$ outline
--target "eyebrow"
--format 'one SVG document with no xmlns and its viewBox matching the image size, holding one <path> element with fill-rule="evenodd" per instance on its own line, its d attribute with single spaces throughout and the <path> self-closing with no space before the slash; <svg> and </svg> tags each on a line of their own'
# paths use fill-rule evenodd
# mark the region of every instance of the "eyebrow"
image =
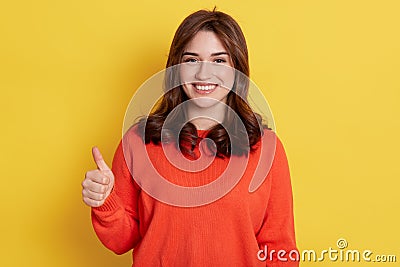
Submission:
<svg viewBox="0 0 400 267">
<path fill-rule="evenodd" d="M 230 55 L 227 52 L 223 51 L 220 52 L 212 53 L 211 56 L 215 56 L 226 55 Z M 199 54 L 192 52 L 185 52 L 184 51 L 183 56 L 187 55 L 194 56 L 199 56 Z"/>
</svg>

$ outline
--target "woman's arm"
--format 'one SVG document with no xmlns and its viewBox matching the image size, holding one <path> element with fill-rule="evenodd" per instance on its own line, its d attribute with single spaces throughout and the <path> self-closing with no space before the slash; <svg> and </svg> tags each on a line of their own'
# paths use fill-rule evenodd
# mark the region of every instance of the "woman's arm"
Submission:
<svg viewBox="0 0 400 267">
<path fill-rule="evenodd" d="M 137 201 L 140 190 L 139 186 L 135 183 L 127 166 L 124 155 L 121 141 L 118 146 L 113 159 L 112 169 L 115 179 L 114 188 L 104 203 L 99 207 L 92 208 L 92 224 L 97 235 L 103 244 L 108 248 L 117 254 L 123 254 L 134 248 L 140 239 L 139 228 L 139 221 L 137 207 Z"/>
<path fill-rule="evenodd" d="M 271 187 L 267 209 L 262 226 L 257 235 L 257 239 L 260 249 L 264 253 L 258 255 L 266 261 L 267 266 L 298 266 L 298 261 L 294 260 L 298 255 L 298 251 L 296 246 L 294 226 L 293 205 L 292 191 L 290 179 L 290 174 L 286 155 L 282 144 L 278 137 L 276 137 L 276 149 L 274 159 L 271 167 L 270 174 L 267 179 L 271 179 Z"/>
</svg>

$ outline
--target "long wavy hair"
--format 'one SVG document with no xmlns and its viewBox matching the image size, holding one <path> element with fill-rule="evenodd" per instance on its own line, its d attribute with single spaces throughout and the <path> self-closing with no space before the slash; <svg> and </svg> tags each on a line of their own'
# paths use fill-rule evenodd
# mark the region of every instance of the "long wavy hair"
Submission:
<svg viewBox="0 0 400 267">
<path fill-rule="evenodd" d="M 233 67 L 237 70 L 233 87 L 228 94 L 226 104 L 239 116 L 225 116 L 223 123 L 227 129 L 220 124 L 215 125 L 208 131 L 205 137 L 214 141 L 207 143 L 210 151 L 219 157 L 229 157 L 233 155 L 247 155 L 255 146 L 263 134 L 262 128 L 269 128 L 263 123 L 260 115 L 253 112 L 247 101 L 249 86 L 249 74 L 248 51 L 245 38 L 239 25 L 232 17 L 214 9 L 212 11 L 202 10 L 193 13 L 184 19 L 176 31 L 170 49 L 166 66 L 167 70 L 165 84 L 167 88 L 174 83 L 168 73 L 168 68 L 182 63 L 182 59 L 185 47 L 199 31 L 212 31 L 218 36 L 225 47 L 233 63 Z M 177 147 L 185 154 L 194 156 L 193 150 L 201 139 L 198 135 L 196 127 L 190 122 L 184 122 L 177 120 L 171 120 L 171 123 L 165 124 L 167 116 L 180 104 L 188 100 L 187 96 L 180 85 L 165 92 L 149 116 L 139 119 L 137 130 L 141 133 L 145 133 L 143 137 L 146 144 L 152 142 L 159 145 L 162 138 L 161 131 L 164 127 L 163 133 L 163 140 L 177 140 Z M 243 134 L 243 127 L 238 126 L 243 123 L 246 132 Z"/>
</svg>

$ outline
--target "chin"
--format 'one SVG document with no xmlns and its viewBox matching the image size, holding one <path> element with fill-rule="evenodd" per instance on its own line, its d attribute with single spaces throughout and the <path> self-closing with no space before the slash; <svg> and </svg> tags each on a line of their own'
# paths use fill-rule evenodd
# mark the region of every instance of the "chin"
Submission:
<svg viewBox="0 0 400 267">
<path fill-rule="evenodd" d="M 191 101 L 194 104 L 198 107 L 203 108 L 209 108 L 215 106 L 219 104 L 225 104 L 224 101 L 219 100 L 217 99 L 206 97 L 199 97 L 195 98 L 192 98 Z"/>
</svg>

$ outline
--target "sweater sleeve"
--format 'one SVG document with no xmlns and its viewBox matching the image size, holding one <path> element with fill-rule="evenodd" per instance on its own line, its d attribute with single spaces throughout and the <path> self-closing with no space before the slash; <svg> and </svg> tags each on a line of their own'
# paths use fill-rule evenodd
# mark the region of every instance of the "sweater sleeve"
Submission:
<svg viewBox="0 0 400 267">
<path fill-rule="evenodd" d="M 101 242 L 108 248 L 117 254 L 123 254 L 134 248 L 140 239 L 139 228 L 139 223 L 137 205 L 137 201 L 140 189 L 133 179 L 127 166 L 125 159 L 121 140 L 116 150 L 112 164 L 112 171 L 115 177 L 114 188 L 102 206 L 96 208 L 92 208 L 91 216 L 94 229 Z"/>
<path fill-rule="evenodd" d="M 268 267 L 291 266 L 298 266 L 299 264 L 297 256 L 299 255 L 296 245 L 294 226 L 293 203 L 292 190 L 291 186 L 289 168 L 286 155 L 282 144 L 278 137 L 276 137 L 276 149 L 274 158 L 268 179 L 271 179 L 271 186 L 267 209 L 261 229 L 257 234 L 257 239 L 260 249 L 264 251 L 262 255 Z"/>
</svg>

